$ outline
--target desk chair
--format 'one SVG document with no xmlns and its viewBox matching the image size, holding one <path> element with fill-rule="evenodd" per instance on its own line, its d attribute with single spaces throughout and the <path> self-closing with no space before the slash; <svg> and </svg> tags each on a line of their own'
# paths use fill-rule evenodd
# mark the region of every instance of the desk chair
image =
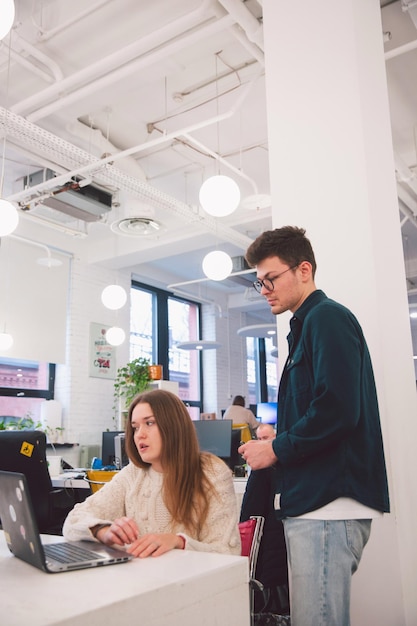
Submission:
<svg viewBox="0 0 417 626">
<path fill-rule="evenodd" d="M 46 436 L 44 432 L 27 430 L 11 431 L 0 431 L 0 470 L 24 473 L 27 479 L 29 490 L 34 507 L 39 531 L 46 534 L 62 534 L 62 525 L 67 515 L 74 505 L 75 500 L 72 494 L 64 489 L 54 489 L 50 478 L 46 456 Z"/>
<path fill-rule="evenodd" d="M 242 443 L 246 443 L 252 439 L 252 434 L 250 426 L 246 423 L 241 423 L 237 424 L 233 424 L 232 429 L 235 430 L 240 430 L 240 436 Z"/>
</svg>

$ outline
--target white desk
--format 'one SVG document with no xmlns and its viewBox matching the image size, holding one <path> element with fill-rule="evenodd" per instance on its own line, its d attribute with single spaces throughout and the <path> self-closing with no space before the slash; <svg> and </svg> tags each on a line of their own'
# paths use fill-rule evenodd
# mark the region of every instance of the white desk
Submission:
<svg viewBox="0 0 417 626">
<path fill-rule="evenodd" d="M 72 476 L 79 475 L 80 472 L 67 472 L 69 473 L 64 473 L 57 476 L 52 476 L 51 480 L 53 487 L 58 488 L 86 489 L 90 491 L 90 484 L 86 480 L 79 478 L 72 478 Z"/>
<path fill-rule="evenodd" d="M 50 477 L 54 488 L 65 488 L 63 487 L 71 488 L 90 489 L 89 483 L 85 480 L 77 478 L 72 478 L 73 475 L 79 474 L 79 472 L 73 472 L 75 473 L 68 472 L 56 476 Z M 233 477 L 234 489 L 237 496 L 240 496 L 240 500 L 241 500 L 246 489 L 247 477 L 239 478 Z"/>
<path fill-rule="evenodd" d="M 2 531 L 0 531 L 0 601 L 2 616 L 1 622 L 8 626 L 100 626 L 104 624 L 162 626 L 250 626 L 248 575 L 247 558 L 207 553 L 175 550 L 157 558 L 136 559 L 128 563 L 66 573 L 46 574 L 11 555 L 6 545 Z M 44 541 L 57 540 L 57 537 L 43 536 Z"/>
</svg>

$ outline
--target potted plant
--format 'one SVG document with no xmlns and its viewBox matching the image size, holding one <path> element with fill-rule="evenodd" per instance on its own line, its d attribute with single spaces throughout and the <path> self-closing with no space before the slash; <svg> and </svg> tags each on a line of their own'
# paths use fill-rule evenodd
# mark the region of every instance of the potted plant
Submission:
<svg viewBox="0 0 417 626">
<path fill-rule="evenodd" d="M 148 388 L 151 377 L 149 368 L 150 364 L 149 360 L 143 357 L 138 357 L 117 370 L 114 385 L 114 401 L 115 419 L 118 412 L 127 410 L 134 397 L 139 393 L 144 391 Z"/>
</svg>

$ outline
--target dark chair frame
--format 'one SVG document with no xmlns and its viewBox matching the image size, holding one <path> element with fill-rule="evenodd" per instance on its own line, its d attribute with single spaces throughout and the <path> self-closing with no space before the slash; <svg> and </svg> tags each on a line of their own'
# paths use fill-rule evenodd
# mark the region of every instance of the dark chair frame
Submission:
<svg viewBox="0 0 417 626">
<path fill-rule="evenodd" d="M 265 520 L 263 516 L 251 516 L 248 521 L 238 523 L 241 540 L 241 555 L 249 558 L 249 577 L 250 599 L 251 625 L 254 626 L 254 597 L 255 589 L 263 590 L 263 586 L 261 582 L 255 579 L 255 575 L 259 549 L 262 537 Z"/>
<path fill-rule="evenodd" d="M 73 507 L 75 502 L 73 494 L 65 489 L 54 489 L 50 478 L 46 456 L 46 436 L 44 432 L 33 430 L 23 430 L 17 431 L 8 430 L 0 432 L 0 470 L 23 473 L 26 477 L 40 533 L 49 534 L 62 534 L 62 526 L 66 516 Z"/>
</svg>

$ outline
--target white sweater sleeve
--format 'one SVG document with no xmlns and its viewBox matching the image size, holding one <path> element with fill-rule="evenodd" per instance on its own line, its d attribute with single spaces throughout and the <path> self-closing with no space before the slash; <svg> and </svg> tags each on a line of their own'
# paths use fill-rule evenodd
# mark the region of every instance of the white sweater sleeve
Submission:
<svg viewBox="0 0 417 626">
<path fill-rule="evenodd" d="M 95 540 L 91 532 L 90 528 L 98 524 L 107 523 L 111 524 L 113 520 L 126 515 L 126 511 L 125 504 L 127 487 L 129 482 L 128 477 L 129 472 L 126 467 L 110 481 L 105 483 L 103 487 L 87 498 L 84 502 L 76 504 L 65 520 L 63 527 L 63 535 L 68 541 L 89 540 Z"/>
</svg>

